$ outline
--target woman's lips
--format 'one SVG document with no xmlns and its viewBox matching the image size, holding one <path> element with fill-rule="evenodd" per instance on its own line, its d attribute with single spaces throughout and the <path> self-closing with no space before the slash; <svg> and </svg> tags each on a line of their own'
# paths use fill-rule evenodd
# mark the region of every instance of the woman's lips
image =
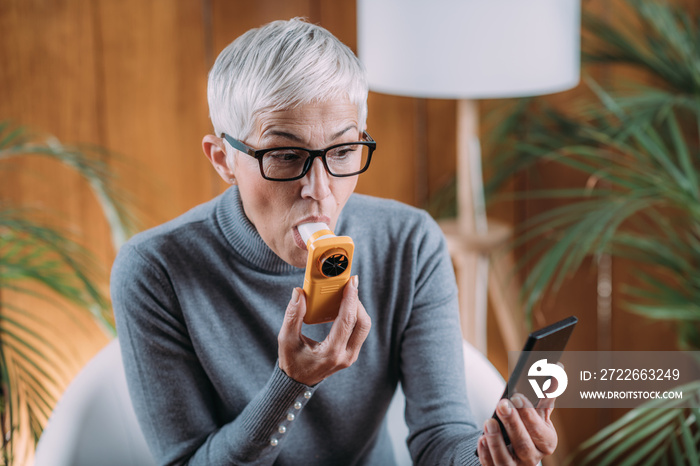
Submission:
<svg viewBox="0 0 700 466">
<path fill-rule="evenodd" d="M 302 239 L 297 227 L 298 226 L 294 226 L 293 229 L 293 238 L 297 246 L 298 247 L 304 250 L 308 250 L 306 245 Z"/>
<path fill-rule="evenodd" d="M 298 225 L 309 223 L 325 223 L 326 225 L 330 225 L 330 218 L 324 215 L 319 216 L 313 216 L 305 218 L 297 223 L 292 229 L 294 242 L 300 248 L 306 251 L 308 249 L 300 234 L 298 230 Z"/>
</svg>

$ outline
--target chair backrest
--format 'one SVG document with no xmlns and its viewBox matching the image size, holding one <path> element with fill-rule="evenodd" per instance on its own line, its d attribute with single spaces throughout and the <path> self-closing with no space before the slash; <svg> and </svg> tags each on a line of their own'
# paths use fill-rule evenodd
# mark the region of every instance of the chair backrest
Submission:
<svg viewBox="0 0 700 466">
<path fill-rule="evenodd" d="M 93 358 L 71 383 L 57 405 L 38 443 L 35 458 L 35 466 L 151 466 L 156 464 L 151 455 L 136 418 L 127 389 L 118 340 L 115 339 Z M 479 426 L 491 415 L 503 390 L 504 382 L 500 375 L 485 357 L 468 343 L 464 342 L 465 367 L 467 375 L 467 389 L 469 401 Z M 399 388 L 387 414 L 389 431 L 399 466 L 412 464 L 405 441 L 408 434 L 403 415 L 404 397 Z"/>
<path fill-rule="evenodd" d="M 152 466 L 156 464 L 150 453 L 139 425 L 128 393 L 119 344 L 115 338 L 88 363 L 71 383 L 55 408 L 37 446 L 34 466 Z"/>
<path fill-rule="evenodd" d="M 491 417 L 505 387 L 505 382 L 501 375 L 485 356 L 468 342 L 463 340 L 463 349 L 465 370 L 467 386 L 467 396 L 477 427 L 481 428 L 486 420 Z M 398 466 L 411 466 L 412 462 L 406 442 L 408 434 L 408 428 L 405 423 L 403 415 L 404 411 L 405 399 L 400 387 L 398 387 L 387 413 L 388 426 Z"/>
</svg>

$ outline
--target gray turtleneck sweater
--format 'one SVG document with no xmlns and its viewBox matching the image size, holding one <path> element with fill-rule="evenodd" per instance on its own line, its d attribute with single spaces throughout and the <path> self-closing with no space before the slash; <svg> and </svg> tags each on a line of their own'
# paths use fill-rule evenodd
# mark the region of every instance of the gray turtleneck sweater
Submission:
<svg viewBox="0 0 700 466">
<path fill-rule="evenodd" d="M 163 225 L 134 236 L 119 252 L 112 271 L 111 292 L 130 393 L 143 431 L 159 464 L 225 465 L 236 464 L 327 465 L 387 465 L 395 462 L 384 416 L 399 381 L 406 396 L 406 420 L 410 430 L 408 444 L 415 464 L 479 464 L 474 454 L 479 432 L 471 419 L 465 389 L 455 283 L 451 264 L 440 229 L 426 213 L 396 202 L 353 194 L 340 215 L 335 234 L 352 236 L 355 246 L 352 274 L 359 274 L 359 297 L 372 320 L 372 328 L 356 363 L 311 388 L 294 381 L 278 368 L 277 337 L 293 287 L 302 286 L 304 271 L 285 263 L 268 248 L 242 210 L 237 188 L 233 187 L 220 196 Z M 331 324 L 304 326 L 303 333 L 319 342 L 326 337 Z"/>
</svg>

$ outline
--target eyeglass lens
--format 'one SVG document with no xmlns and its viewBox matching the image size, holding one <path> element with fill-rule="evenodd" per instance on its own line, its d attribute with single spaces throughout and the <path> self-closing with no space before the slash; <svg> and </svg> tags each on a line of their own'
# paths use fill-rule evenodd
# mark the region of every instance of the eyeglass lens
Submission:
<svg viewBox="0 0 700 466">
<path fill-rule="evenodd" d="M 277 179 L 288 179 L 297 177 L 302 174 L 307 160 L 310 156 L 309 152 L 303 149 L 281 149 L 265 153 L 262 157 L 262 166 L 266 177 Z M 366 145 L 358 144 L 347 144 L 330 149 L 325 156 L 327 167 L 331 175 L 349 175 L 357 173 L 364 169 L 369 158 L 369 149 Z"/>
</svg>

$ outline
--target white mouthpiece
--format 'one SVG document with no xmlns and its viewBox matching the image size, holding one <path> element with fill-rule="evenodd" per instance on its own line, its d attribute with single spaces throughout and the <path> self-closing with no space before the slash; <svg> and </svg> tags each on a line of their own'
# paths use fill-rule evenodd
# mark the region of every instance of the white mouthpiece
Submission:
<svg viewBox="0 0 700 466">
<path fill-rule="evenodd" d="M 319 231 L 324 230 L 331 230 L 325 223 L 318 222 L 320 223 L 311 223 L 301 224 L 297 227 L 302 239 L 305 244 L 308 244 L 308 241 L 312 235 Z M 328 237 L 333 235 L 324 235 L 317 239 Z"/>
</svg>

